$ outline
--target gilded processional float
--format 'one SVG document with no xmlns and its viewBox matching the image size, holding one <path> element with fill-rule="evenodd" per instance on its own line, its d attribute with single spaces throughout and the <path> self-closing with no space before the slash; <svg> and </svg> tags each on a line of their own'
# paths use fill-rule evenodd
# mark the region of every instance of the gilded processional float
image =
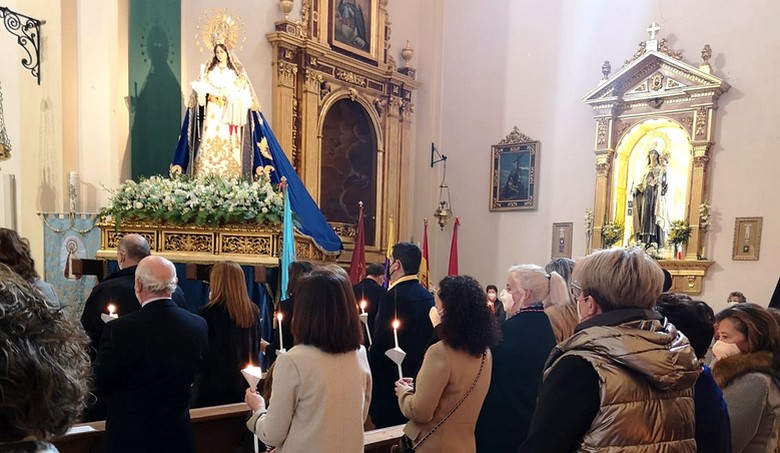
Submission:
<svg viewBox="0 0 780 453">
<path fill-rule="evenodd" d="M 288 197 L 291 209 L 295 214 L 295 249 L 299 258 L 314 261 L 334 261 L 343 249 L 342 242 L 327 222 L 285 155 L 259 108 L 253 87 L 237 56 L 232 52 L 243 30 L 236 18 L 219 11 L 202 28 L 201 43 L 210 53 L 209 59 L 202 65 L 199 78 L 193 83 L 177 146 L 170 169 L 170 178 L 154 176 L 137 181 L 129 180 L 112 191 L 111 204 L 102 211 L 101 232 L 101 247 L 97 258 L 114 259 L 119 241 L 125 234 L 136 233 L 145 237 L 154 253 L 176 262 L 208 264 L 227 259 L 246 265 L 277 267 L 282 248 L 283 197 Z"/>
</svg>

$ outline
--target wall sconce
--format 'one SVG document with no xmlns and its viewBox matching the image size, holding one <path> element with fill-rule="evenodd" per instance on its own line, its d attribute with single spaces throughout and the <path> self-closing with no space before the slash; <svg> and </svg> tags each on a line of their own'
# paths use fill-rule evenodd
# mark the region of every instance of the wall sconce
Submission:
<svg viewBox="0 0 780 453">
<path fill-rule="evenodd" d="M 431 145 L 431 168 L 433 168 L 436 163 L 443 162 L 443 171 L 442 180 L 439 186 L 439 195 L 437 208 L 434 213 L 441 230 L 443 231 L 444 228 L 448 219 L 452 217 L 452 212 L 449 188 L 446 183 L 447 156 L 439 153 L 433 142 Z"/>
</svg>

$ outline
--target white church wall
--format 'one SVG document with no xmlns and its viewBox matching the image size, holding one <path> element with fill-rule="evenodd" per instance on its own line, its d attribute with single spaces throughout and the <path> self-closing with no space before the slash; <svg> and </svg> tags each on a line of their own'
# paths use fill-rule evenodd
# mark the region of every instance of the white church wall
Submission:
<svg viewBox="0 0 780 453">
<path fill-rule="evenodd" d="M 13 228 L 17 227 L 21 213 L 20 208 L 18 187 L 23 177 L 21 170 L 21 154 L 23 150 L 21 146 L 21 136 L 20 113 L 22 98 L 20 91 L 21 59 L 24 52 L 10 35 L 0 40 L 0 54 L 5 55 L 7 63 L 0 66 L 0 81 L 2 97 L 3 120 L 8 138 L 11 144 L 10 159 L 0 162 L 0 227 Z M 12 10 L 17 10 L 18 2 L 13 1 L 6 6 Z M 11 191 L 9 177 L 13 177 L 15 190 Z"/>
<path fill-rule="evenodd" d="M 722 308 L 729 290 L 742 290 L 751 301 L 766 305 L 780 274 L 780 239 L 775 235 L 780 219 L 774 200 L 778 158 L 775 153 L 780 115 L 776 110 L 780 93 L 773 89 L 780 66 L 767 50 L 775 48 L 780 36 L 773 19 L 780 13 L 780 4 L 762 1 L 751 8 L 736 8 L 726 0 L 677 2 L 669 0 L 650 0 L 627 3 L 618 0 L 541 2 L 476 2 L 449 0 L 444 5 L 442 136 L 442 150 L 450 156 L 448 181 L 456 214 L 460 216 L 460 271 L 477 277 L 483 284 L 505 282 L 507 267 L 517 263 L 547 263 L 550 258 L 552 222 L 574 221 L 573 255 L 582 256 L 585 246 L 583 211 L 593 205 L 595 177 L 593 146 L 595 130 L 591 110 L 580 99 L 599 82 L 603 60 L 610 60 L 614 72 L 635 52 L 638 43 L 647 39 L 646 27 L 656 20 L 673 48 L 684 51 L 684 60 L 697 63 L 703 45 L 709 43 L 713 48 L 712 71 L 733 86 L 721 99 L 710 166 L 711 178 L 710 200 L 715 218 L 707 249 L 715 262 L 708 274 L 701 297 L 717 309 Z M 504 137 L 514 126 L 541 143 L 539 205 L 536 211 L 488 212 L 490 146 Z M 760 262 L 739 262 L 730 260 L 735 216 L 762 216 L 764 220 Z M 435 279 L 445 274 L 450 242 L 437 244 Z"/>
</svg>

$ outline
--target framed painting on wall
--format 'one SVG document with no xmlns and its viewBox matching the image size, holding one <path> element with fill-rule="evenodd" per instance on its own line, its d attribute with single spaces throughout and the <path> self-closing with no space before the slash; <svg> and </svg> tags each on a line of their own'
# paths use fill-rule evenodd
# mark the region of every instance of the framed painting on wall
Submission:
<svg viewBox="0 0 780 453">
<path fill-rule="evenodd" d="M 540 142 L 532 140 L 523 134 L 516 127 L 507 137 L 498 144 L 491 147 L 491 166 L 490 211 L 527 210 L 537 209 L 537 197 L 539 152 Z"/>
<path fill-rule="evenodd" d="M 732 256 L 732 260 L 757 261 L 759 258 L 762 223 L 763 217 L 737 217 L 735 221 L 735 227 Z"/>
<path fill-rule="evenodd" d="M 553 223 L 552 230 L 551 257 L 552 259 L 561 258 L 571 258 L 572 252 L 573 222 L 566 222 L 564 223 Z"/>
<path fill-rule="evenodd" d="M 373 61 L 377 62 L 378 49 L 382 31 L 378 25 L 379 9 L 378 0 L 331 0 L 329 4 L 329 20 L 330 24 L 329 39 L 331 46 Z"/>
</svg>

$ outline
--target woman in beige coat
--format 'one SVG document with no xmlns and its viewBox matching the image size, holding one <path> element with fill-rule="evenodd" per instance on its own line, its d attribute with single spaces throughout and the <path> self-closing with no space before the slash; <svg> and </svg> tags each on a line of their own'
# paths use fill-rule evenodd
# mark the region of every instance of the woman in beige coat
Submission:
<svg viewBox="0 0 780 453">
<path fill-rule="evenodd" d="M 500 335 L 496 321 L 485 301 L 486 296 L 478 282 L 468 276 L 445 277 L 440 283 L 435 302 L 442 321 L 435 331 L 439 341 L 429 346 L 413 388 L 411 379 L 405 378 L 396 382 L 396 391 L 401 411 L 409 420 L 404 430 L 408 442 L 420 453 L 439 452 L 472 452 L 476 450 L 474 431 L 483 401 L 490 385 L 492 358 L 489 347 L 497 343 Z"/>
</svg>

